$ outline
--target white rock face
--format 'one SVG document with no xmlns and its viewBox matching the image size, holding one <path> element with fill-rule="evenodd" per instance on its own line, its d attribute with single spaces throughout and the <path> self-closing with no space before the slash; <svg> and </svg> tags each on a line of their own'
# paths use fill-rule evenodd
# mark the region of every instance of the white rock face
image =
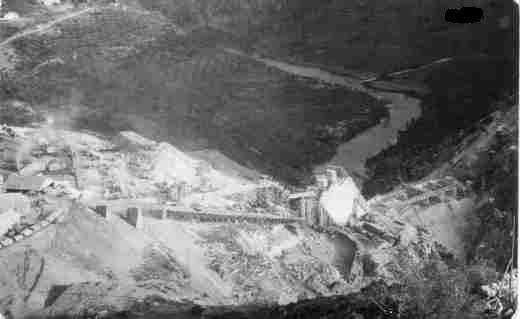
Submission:
<svg viewBox="0 0 520 319">
<path fill-rule="evenodd" d="M 160 143 L 157 148 L 154 158 L 153 169 L 150 175 L 154 180 L 159 182 L 163 181 L 166 182 L 170 180 L 176 180 L 186 182 L 192 185 L 198 182 L 198 173 L 196 169 L 198 166 L 198 161 L 188 156 L 170 144 L 164 143 Z"/>
<path fill-rule="evenodd" d="M 354 203 L 356 199 L 364 200 L 359 189 L 351 177 L 348 177 L 339 183 L 333 185 L 323 193 L 320 202 L 322 206 L 327 212 L 332 220 L 339 225 L 343 225 L 347 223 L 353 213 Z"/>
</svg>

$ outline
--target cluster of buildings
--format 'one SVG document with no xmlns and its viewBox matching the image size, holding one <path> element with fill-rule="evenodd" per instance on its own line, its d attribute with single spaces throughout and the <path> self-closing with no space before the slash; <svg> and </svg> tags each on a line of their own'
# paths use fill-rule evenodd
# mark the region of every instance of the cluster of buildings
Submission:
<svg viewBox="0 0 520 319">
<path fill-rule="evenodd" d="M 41 212 L 37 207 L 32 207 L 32 200 L 38 195 L 44 193 L 52 193 L 56 188 L 56 182 L 65 180 L 68 175 L 72 183 L 74 179 L 70 171 L 72 165 L 68 160 L 68 156 L 64 156 L 57 150 L 53 152 L 49 146 L 43 152 L 41 148 L 36 148 L 31 152 L 34 157 L 32 161 L 26 165 L 17 172 L 10 170 L 0 169 L 0 236 L 15 233 L 15 236 L 20 236 L 22 231 L 29 232 L 26 228 L 36 223 Z M 2 133 L 6 132 L 5 128 L 2 128 Z"/>
<path fill-rule="evenodd" d="M 12 173 L 6 176 L 5 171 L 2 171 L 0 178 L 1 183 L 0 188 L 0 248 L 6 247 L 22 239 L 30 236 L 35 232 L 51 224 L 62 212 L 60 210 L 48 213 L 44 213 L 43 207 L 39 207 L 39 201 L 33 201 L 30 195 L 36 195 L 44 192 L 55 183 L 48 177 L 39 175 L 33 176 L 24 176 Z"/>
<path fill-rule="evenodd" d="M 0 186 L 0 236 L 6 233 L 15 226 L 20 224 L 24 221 L 24 217 L 31 214 L 31 203 L 30 199 L 27 195 L 27 193 L 38 193 L 44 191 L 45 188 L 50 186 L 54 182 L 50 179 L 43 176 L 21 176 L 14 173 L 8 175 L 4 183 L 2 176 L 0 179 L 2 183 Z"/>
</svg>

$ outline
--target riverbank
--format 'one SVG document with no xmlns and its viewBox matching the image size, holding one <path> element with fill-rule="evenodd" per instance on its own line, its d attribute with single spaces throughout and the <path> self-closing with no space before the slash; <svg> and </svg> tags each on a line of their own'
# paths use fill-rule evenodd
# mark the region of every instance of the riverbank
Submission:
<svg viewBox="0 0 520 319">
<path fill-rule="evenodd" d="M 396 80 L 419 81 L 426 84 L 430 90 L 423 98 L 423 113 L 421 117 L 413 120 L 398 135 L 396 143 L 367 159 L 366 166 L 367 178 L 363 187 L 363 194 L 368 197 L 387 192 L 401 183 L 414 181 L 424 178 L 453 157 L 458 145 L 468 133 L 466 130 L 497 109 L 497 105 L 505 103 L 515 104 L 518 98 L 514 91 L 518 87 L 513 64 L 509 61 L 503 59 L 475 56 L 447 60 L 424 69 L 420 69 L 401 76 L 396 76 Z"/>
<path fill-rule="evenodd" d="M 314 170 L 321 170 L 329 164 L 342 166 L 350 172 L 365 177 L 365 163 L 368 158 L 372 157 L 397 142 L 399 131 L 405 128 L 412 121 L 420 117 L 421 113 L 420 99 L 400 93 L 386 92 L 389 88 L 384 86 L 384 82 L 379 84 L 385 91 L 377 90 L 369 86 L 363 75 L 356 77 L 335 74 L 315 67 L 307 66 L 302 66 L 253 55 L 249 57 L 266 65 L 298 76 L 315 79 L 328 84 L 339 85 L 367 94 L 381 101 L 385 101 L 389 113 L 388 118 L 382 119 L 379 124 L 371 127 L 338 146 L 333 157 L 326 162 L 317 166 Z M 244 53 L 234 49 L 225 49 L 226 52 L 242 56 L 248 56 Z M 417 87 L 405 87 L 410 91 L 415 91 Z M 403 84 L 400 89 L 405 89 Z"/>
<path fill-rule="evenodd" d="M 207 28 L 181 34 L 164 26 L 164 22 L 150 13 L 119 10 L 115 7 L 85 13 L 74 21 L 67 20 L 60 23 L 60 33 L 37 33 L 18 37 L 10 44 L 17 58 L 16 72 L 2 79 L 1 97 L 7 101 L 21 101 L 33 106 L 35 111 L 53 114 L 65 128 L 94 131 L 111 137 L 121 130 L 130 130 L 155 140 L 170 142 L 185 151 L 201 151 L 215 149 L 242 165 L 291 184 L 304 184 L 312 179 L 312 167 L 328 161 L 333 156 L 338 145 L 379 122 L 388 112 L 382 101 L 348 86 L 325 83 L 314 78 L 302 77 L 272 68 L 259 61 L 218 50 L 218 44 L 226 41 L 226 35 Z M 138 41 L 130 35 L 135 31 L 124 25 L 139 24 L 139 36 L 147 41 Z M 47 63 L 59 59 L 60 63 Z M 96 27 L 102 22 L 103 28 Z"/>
</svg>

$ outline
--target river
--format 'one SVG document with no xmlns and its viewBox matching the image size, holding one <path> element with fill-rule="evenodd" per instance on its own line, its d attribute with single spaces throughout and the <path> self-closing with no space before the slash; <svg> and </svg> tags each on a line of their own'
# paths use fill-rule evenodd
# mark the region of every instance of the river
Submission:
<svg viewBox="0 0 520 319">
<path fill-rule="evenodd" d="M 396 143 L 399 131 L 405 129 L 410 121 L 421 116 L 421 100 L 402 93 L 384 91 L 385 82 L 378 81 L 378 89 L 366 86 L 362 74 L 358 77 L 352 77 L 345 75 L 339 75 L 314 67 L 302 66 L 267 58 L 255 56 L 250 56 L 238 50 L 226 48 L 225 52 L 249 57 L 268 66 L 273 67 L 285 72 L 303 77 L 315 79 L 330 84 L 343 86 L 350 89 L 364 92 L 376 98 L 388 101 L 389 118 L 355 136 L 338 147 L 335 155 L 329 162 L 314 168 L 319 171 L 329 164 L 345 167 L 348 171 L 364 176 L 366 160 L 388 147 Z M 416 87 L 408 87 L 412 92 Z"/>
<path fill-rule="evenodd" d="M 390 82 L 378 81 L 376 76 L 369 80 L 360 75 L 356 77 L 335 74 L 316 67 L 302 66 L 256 56 L 250 56 L 240 51 L 225 48 L 226 52 L 248 57 L 285 72 L 303 77 L 315 79 L 329 84 L 343 86 L 350 89 L 364 92 L 378 99 L 382 99 L 388 102 L 389 116 L 378 124 L 364 131 L 338 147 L 335 155 L 329 162 L 315 168 L 315 170 L 321 170 L 329 164 L 341 166 L 364 177 L 366 160 L 393 144 L 397 142 L 398 132 L 406 128 L 410 121 L 421 116 L 421 100 L 403 93 L 388 91 L 396 91 L 396 86 Z M 342 231 L 328 238 L 335 244 L 336 265 L 344 277 L 348 276 L 355 258 L 356 244 L 347 236 Z M 417 87 L 401 85 L 397 88 L 403 91 L 416 91 Z"/>
</svg>

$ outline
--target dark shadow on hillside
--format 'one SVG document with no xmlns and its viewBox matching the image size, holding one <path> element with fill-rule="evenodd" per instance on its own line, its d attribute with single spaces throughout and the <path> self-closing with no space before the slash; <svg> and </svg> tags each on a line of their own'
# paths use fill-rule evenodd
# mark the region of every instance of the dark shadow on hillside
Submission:
<svg viewBox="0 0 520 319">
<path fill-rule="evenodd" d="M 431 92 L 423 98 L 423 115 L 418 119 L 411 122 L 405 131 L 400 132 L 397 144 L 390 147 L 366 161 L 369 179 L 364 183 L 363 192 L 368 197 L 387 192 L 404 181 L 414 181 L 425 177 L 438 167 L 452 158 L 456 147 L 469 133 L 469 129 L 492 112 L 498 109 L 500 104 L 515 105 L 519 102 L 517 90 L 518 80 L 516 61 L 480 56 L 482 57 L 460 58 L 425 71 L 417 72 L 409 76 L 427 84 Z"/>
<path fill-rule="evenodd" d="M 302 301 L 284 306 L 276 305 L 214 306 L 202 306 L 189 302 L 178 302 L 167 300 L 158 296 L 150 296 L 139 302 L 132 303 L 127 310 L 115 312 L 105 311 L 101 317 L 101 312 L 84 310 L 84 313 L 73 315 L 48 315 L 46 310 L 42 313 L 26 317 L 25 319 L 81 319 L 85 318 L 128 319 L 140 318 L 145 319 L 177 318 L 182 319 L 223 319 L 270 318 L 274 319 L 291 318 L 307 319 L 322 318 L 338 319 L 377 318 L 395 318 L 395 305 L 385 296 L 388 292 L 384 285 L 376 284 L 367 289 L 363 289 L 363 292 L 352 294 L 345 296 L 321 297 Z"/>
<path fill-rule="evenodd" d="M 209 29 L 201 29 L 187 36 L 180 36 L 172 31 L 167 31 L 153 41 L 145 44 L 137 44 L 136 52 L 125 56 L 107 56 L 106 49 L 122 43 L 116 36 L 105 37 L 105 31 L 91 24 L 82 29 L 74 25 L 64 29 L 56 38 L 34 37 L 18 41 L 14 44 L 19 53 L 31 59 L 25 66 L 28 73 L 38 62 L 76 50 L 76 59 L 47 67 L 36 75 L 22 80 L 10 79 L 6 97 L 27 101 L 33 105 L 47 105 L 51 110 L 72 102 L 81 105 L 81 111 L 73 128 L 90 130 L 112 135 L 121 130 L 134 130 L 147 137 L 172 143 L 187 151 L 209 148 L 217 149 L 241 164 L 275 176 L 291 184 L 297 184 L 310 178 L 313 167 L 326 162 L 333 156 L 338 145 L 379 121 L 387 112 L 383 103 L 363 93 L 351 91 L 343 87 L 326 85 L 313 80 L 300 78 L 269 68 L 254 60 L 225 53 L 217 48 L 218 43 L 231 41 L 228 35 Z M 105 23 L 103 28 L 110 30 L 122 24 L 102 17 L 95 17 Z M 84 40 L 103 36 L 101 41 Z M 119 17 L 125 22 L 135 17 Z"/>
</svg>

